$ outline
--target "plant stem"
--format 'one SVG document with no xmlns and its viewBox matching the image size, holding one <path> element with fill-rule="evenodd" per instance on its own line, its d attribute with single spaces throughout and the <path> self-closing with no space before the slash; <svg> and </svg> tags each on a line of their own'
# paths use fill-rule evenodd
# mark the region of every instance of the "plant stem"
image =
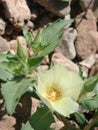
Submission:
<svg viewBox="0 0 98 130">
<path fill-rule="evenodd" d="M 97 120 L 98 122 L 98 116 L 97 116 L 91 120 L 84 128 L 84 130 L 90 130 L 90 129 Z"/>
</svg>

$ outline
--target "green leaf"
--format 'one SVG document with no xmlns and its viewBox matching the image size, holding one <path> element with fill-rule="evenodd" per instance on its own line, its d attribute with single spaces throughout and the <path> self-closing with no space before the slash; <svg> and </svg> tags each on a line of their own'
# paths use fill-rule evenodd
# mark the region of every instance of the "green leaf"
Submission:
<svg viewBox="0 0 98 130">
<path fill-rule="evenodd" d="M 32 45 L 31 45 L 33 49 L 36 53 L 36 57 L 40 56 L 38 57 L 40 57 L 44 56 L 48 54 L 52 51 L 53 51 L 60 41 L 64 31 L 64 27 L 71 24 L 73 21 L 74 20 L 65 20 L 60 19 L 56 20 L 56 21 L 52 23 L 47 25 L 45 29 L 43 31 L 39 31 L 36 36 L 32 43 Z"/>
<path fill-rule="evenodd" d="M 2 85 L 1 92 L 5 100 L 5 103 L 7 111 L 10 115 L 12 115 L 19 100 L 22 95 L 26 92 L 28 88 L 31 84 L 33 81 L 33 79 L 29 78 L 31 79 L 25 78 L 23 79 L 18 79 L 14 81 L 8 81 L 7 83 L 3 83 Z"/>
<path fill-rule="evenodd" d="M 95 109 L 98 108 L 98 94 L 97 95 L 92 95 L 92 93 L 90 93 L 88 94 L 88 97 L 85 97 L 81 99 L 81 101 L 80 101 L 82 105 L 88 111 L 92 109 Z M 90 95 L 91 97 L 89 97 Z M 90 94 L 91 94 L 91 95 Z M 92 96 L 91 95 L 92 95 Z"/>
<path fill-rule="evenodd" d="M 14 71 L 16 67 L 18 68 L 19 63 L 16 62 L 18 61 L 17 57 L 9 52 L 10 53 L 4 54 L 0 53 L 0 60 L 1 58 L 0 63 L 0 68 L 5 70 L 6 71 L 10 72 L 10 73 L 14 74 Z"/>
<path fill-rule="evenodd" d="M 11 80 L 13 77 L 14 76 L 10 73 L 6 71 L 2 68 L 0 68 L 0 79 L 4 81 Z"/>
<path fill-rule="evenodd" d="M 31 57 L 33 58 L 29 58 L 28 62 L 29 68 L 29 73 L 33 73 L 31 72 L 38 67 L 43 59 L 45 58 L 43 57 Z"/>
<path fill-rule="evenodd" d="M 24 26 L 23 30 L 23 34 L 29 46 L 32 48 L 32 44 L 34 40 L 34 38 L 31 32 L 28 32 L 26 28 Z"/>
<path fill-rule="evenodd" d="M 79 67 L 79 74 L 80 76 L 83 80 L 87 78 L 88 77 L 84 77 L 83 72 L 81 67 Z"/>
<path fill-rule="evenodd" d="M 92 77 L 88 79 L 87 80 L 84 85 L 84 89 L 81 97 L 80 98 L 80 102 L 85 109 L 89 111 L 89 110 L 98 108 L 98 75 L 93 77 Z"/>
<path fill-rule="evenodd" d="M 16 60 L 18 58 L 16 56 L 9 52 L 7 54 L 1 53 L 0 54 L 0 63 L 5 62 L 7 62 L 11 59 Z"/>
<path fill-rule="evenodd" d="M 38 108 L 36 112 L 35 112 L 33 116 L 32 114 L 32 118 L 31 116 L 29 120 L 21 130 L 48 130 L 52 122 L 53 124 L 54 120 L 54 119 L 52 114 L 49 109 L 45 107 L 40 107 L 42 108 Z"/>
<path fill-rule="evenodd" d="M 91 77 L 86 80 L 85 81 L 84 85 L 83 92 L 84 93 L 90 92 L 94 90 L 98 82 L 98 75 Z"/>
<path fill-rule="evenodd" d="M 0 68 L 4 69 L 4 70 L 9 72 L 13 74 L 14 75 L 18 75 L 18 76 L 27 74 L 28 72 L 28 64 L 25 63 L 23 59 L 22 61 L 22 57 L 21 59 L 18 55 L 13 55 L 13 54 L 9 52 L 10 53 L 4 54 L 0 53 L 0 60 L 1 58 L 0 63 Z"/>
<path fill-rule="evenodd" d="M 39 55 L 40 56 L 44 56 L 48 54 L 53 51 L 60 41 L 64 32 L 64 27 L 71 24 L 73 21 L 74 20 L 66 20 L 62 19 L 64 20 L 59 19 L 57 20 L 51 24 L 48 24 L 44 30 L 42 31 L 41 36 L 41 45 L 40 46 L 44 48 L 40 50 Z"/>
<path fill-rule="evenodd" d="M 80 124 L 78 125 L 82 127 L 82 128 L 87 124 L 87 120 L 84 116 L 84 115 L 81 114 L 77 112 L 73 114 L 75 115 L 77 122 Z"/>
<path fill-rule="evenodd" d="M 44 50 L 42 49 L 46 47 L 47 46 L 43 46 L 41 42 L 42 42 L 41 35 L 42 31 L 39 30 L 37 33 L 37 34 L 33 42 L 32 43 L 32 47 L 35 53 L 36 56 L 38 53 L 39 52 L 42 50 Z"/>
<path fill-rule="evenodd" d="M 18 43 L 17 54 L 16 54 L 18 57 L 19 58 L 25 62 L 27 62 L 28 58 L 28 53 L 26 49 L 27 48 L 24 48 L 20 43 L 18 39 L 17 41 Z"/>
</svg>

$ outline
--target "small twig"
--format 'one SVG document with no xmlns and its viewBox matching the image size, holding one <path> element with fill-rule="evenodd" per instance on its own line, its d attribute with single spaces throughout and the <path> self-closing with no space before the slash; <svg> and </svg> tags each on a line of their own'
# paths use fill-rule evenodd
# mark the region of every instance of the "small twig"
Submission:
<svg viewBox="0 0 98 130">
<path fill-rule="evenodd" d="M 97 120 L 98 122 L 98 116 L 94 118 L 84 127 L 84 130 L 90 130 L 90 129 Z"/>
<path fill-rule="evenodd" d="M 75 27 L 76 28 L 77 28 L 83 19 L 86 15 L 90 5 L 92 4 L 93 0 L 91 0 L 88 5 L 86 9 L 85 8 L 85 12 L 84 15 L 83 15 L 78 23 Z"/>
</svg>

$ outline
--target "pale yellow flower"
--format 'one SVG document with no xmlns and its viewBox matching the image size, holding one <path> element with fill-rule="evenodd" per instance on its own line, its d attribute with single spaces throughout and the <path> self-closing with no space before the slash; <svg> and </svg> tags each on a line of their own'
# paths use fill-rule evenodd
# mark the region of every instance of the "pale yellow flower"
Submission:
<svg viewBox="0 0 98 130">
<path fill-rule="evenodd" d="M 37 93 L 42 101 L 52 110 L 50 111 L 55 111 L 67 117 L 71 114 L 77 111 L 78 111 L 79 106 L 80 105 L 76 102 L 79 96 L 82 89 L 83 83 L 84 83 L 82 79 L 81 79 L 79 75 L 73 72 L 69 69 L 66 67 L 62 65 L 54 65 L 51 69 L 45 72 L 40 72 L 38 75 L 37 85 L 36 89 Z"/>
</svg>

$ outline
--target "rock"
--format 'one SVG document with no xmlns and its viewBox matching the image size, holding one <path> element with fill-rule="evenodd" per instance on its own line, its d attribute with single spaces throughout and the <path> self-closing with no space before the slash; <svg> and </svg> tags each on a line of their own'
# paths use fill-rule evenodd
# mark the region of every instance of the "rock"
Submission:
<svg viewBox="0 0 98 130">
<path fill-rule="evenodd" d="M 17 41 L 18 40 L 12 40 L 8 42 L 10 46 L 10 49 L 11 53 L 16 54 L 17 50 L 17 44 L 18 46 Z M 23 46 L 25 49 L 27 46 L 27 44 L 25 38 L 21 36 L 18 36 L 17 38 L 19 41 Z"/>
<path fill-rule="evenodd" d="M 5 117 L 4 115 L 2 119 L 0 119 L 0 130 L 15 130 L 14 126 L 16 122 L 15 118 L 11 116 L 5 115 Z"/>
<path fill-rule="evenodd" d="M 86 17 L 82 17 L 84 16 L 84 13 L 81 14 L 76 17 L 77 33 L 77 35 L 78 33 L 77 38 L 75 42 L 75 46 L 77 54 L 77 56 L 81 58 L 81 59 L 85 59 L 96 52 L 98 49 L 98 34 L 96 24 L 96 20 L 91 10 L 88 10 L 88 11 L 85 16 Z"/>
<path fill-rule="evenodd" d="M 32 99 L 32 104 L 31 115 L 33 115 L 36 111 L 38 106 L 39 108 L 41 101 L 34 98 L 30 98 Z"/>
<path fill-rule="evenodd" d="M 35 0 L 42 6 L 43 6 L 49 11 L 58 16 L 63 17 L 68 14 L 70 13 L 70 2 L 62 2 L 58 0 L 57 1 L 55 0 Z"/>
<path fill-rule="evenodd" d="M 33 8 L 31 11 L 31 19 L 32 21 L 36 19 L 38 17 L 38 13 L 36 9 L 34 10 Z"/>
<path fill-rule="evenodd" d="M 17 50 L 17 41 L 16 40 L 12 40 L 8 42 L 10 46 L 10 49 L 11 53 L 16 54 Z"/>
<path fill-rule="evenodd" d="M 83 77 L 88 77 L 89 71 L 89 69 L 85 66 L 80 66 L 80 69 L 81 67 Z"/>
<path fill-rule="evenodd" d="M 54 130 L 61 130 L 61 129 L 64 125 L 64 123 L 63 122 L 56 119 L 56 123 L 52 123 L 50 127 L 51 128 Z"/>
<path fill-rule="evenodd" d="M 24 20 L 26 20 L 30 19 L 31 15 L 30 11 L 26 3 L 26 0 L 1 0 L 2 3 L 5 8 L 5 10 L 4 10 L 6 18 L 10 20 L 14 25 L 20 27 L 24 25 Z"/>
<path fill-rule="evenodd" d="M 96 59 L 95 63 L 92 68 L 90 72 L 90 75 L 93 76 L 98 74 L 98 54 L 96 54 Z"/>
<path fill-rule="evenodd" d="M 31 30 L 31 32 L 34 28 L 34 23 L 29 20 L 28 20 L 26 24 L 25 23 L 25 28 L 26 26 L 27 30 Z"/>
<path fill-rule="evenodd" d="M 0 52 L 2 52 L 7 53 L 10 49 L 10 47 L 6 40 L 4 39 L 0 36 Z"/>
<path fill-rule="evenodd" d="M 91 69 L 94 64 L 95 64 L 95 60 L 96 60 L 95 54 L 90 55 L 88 58 L 87 58 L 84 60 L 78 63 L 82 66 L 84 66 L 88 68 L 89 69 Z"/>
<path fill-rule="evenodd" d="M 50 62 L 49 57 L 47 54 L 44 59 L 41 63 L 43 65 L 49 65 L 49 60 Z"/>
<path fill-rule="evenodd" d="M 84 60 L 80 62 L 79 63 L 79 64 L 81 67 L 83 74 L 84 77 L 87 77 L 89 73 L 89 70 L 92 69 L 93 65 L 94 66 L 96 60 L 96 56 L 97 55 L 93 54 L 91 55 L 87 58 Z"/>
<path fill-rule="evenodd" d="M 73 28 L 69 28 L 66 30 L 65 31 L 62 38 L 61 42 L 56 49 L 56 51 L 60 52 L 61 53 L 66 57 L 69 59 L 74 59 L 76 55 L 75 47 L 74 46 L 74 42 L 76 38 L 77 34 L 76 30 L 73 29 Z"/>
<path fill-rule="evenodd" d="M 70 14 L 67 15 L 63 18 L 66 20 L 70 20 L 71 18 Z"/>
<path fill-rule="evenodd" d="M 39 66 L 38 66 L 36 70 L 37 70 L 37 72 L 48 70 L 49 66 L 48 68 L 48 65 L 41 65 Z"/>
<path fill-rule="evenodd" d="M 88 8 L 92 10 L 96 18 L 98 19 L 98 0 L 91 0 L 93 1 L 89 0 L 80 0 L 80 4 L 83 10 L 87 9 Z"/>
<path fill-rule="evenodd" d="M 55 63 L 60 64 L 62 64 L 70 68 L 71 70 L 77 72 L 75 73 L 79 73 L 79 69 L 78 66 L 68 59 L 63 55 L 60 53 L 54 53 L 52 57 L 52 61 Z"/>
<path fill-rule="evenodd" d="M 3 21 L 4 20 L 0 18 L 0 35 L 3 35 L 5 32 L 6 23 Z"/>
<path fill-rule="evenodd" d="M 49 23 L 53 22 L 52 21 L 51 17 L 48 16 L 50 15 L 44 14 L 44 16 L 40 18 L 39 25 L 41 27 L 43 27 Z"/>
</svg>

